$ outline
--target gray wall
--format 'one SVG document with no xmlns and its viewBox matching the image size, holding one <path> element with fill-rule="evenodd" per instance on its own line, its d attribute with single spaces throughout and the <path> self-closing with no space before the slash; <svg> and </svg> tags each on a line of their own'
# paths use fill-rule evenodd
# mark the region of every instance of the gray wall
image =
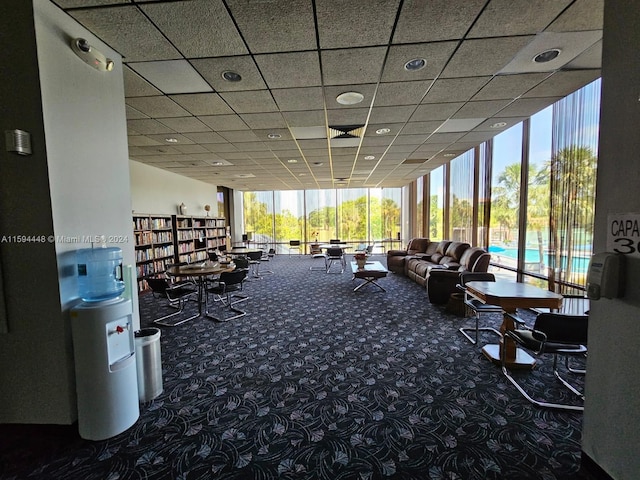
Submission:
<svg viewBox="0 0 640 480">
<path fill-rule="evenodd" d="M 19 128 L 32 132 L 34 154 L 28 158 L 2 152 L 0 163 L 0 235 L 28 235 L 70 237 L 86 235 L 106 235 L 125 239 L 124 243 L 108 244 L 123 248 L 124 264 L 134 263 L 134 255 L 122 70 L 120 58 L 53 5 L 46 1 L 5 0 L 0 25 L 2 44 L 12 46 L 3 50 L 2 65 L 11 65 L 11 71 L 2 68 L 2 87 L 0 95 L 2 129 Z M 43 242 L 2 245 L 0 250 L 9 332 L 0 336 L 0 423 L 71 423 L 77 418 L 72 342 L 68 311 L 78 300 L 74 251 L 91 243 Z M 69 45 L 71 37 L 85 37 L 116 62 L 112 73 L 99 73 L 76 57 Z"/>
<path fill-rule="evenodd" d="M 615 479 L 637 480 L 640 470 L 640 377 L 637 370 L 640 363 L 640 256 L 627 257 L 627 288 L 624 298 L 612 300 L 603 299 L 591 302 L 589 333 L 589 350 L 583 432 L 583 451 Z M 634 2 L 605 1 L 602 82 L 602 100 L 596 210 L 595 251 L 606 251 L 608 213 L 640 212 L 640 137 L 637 130 L 640 125 L 640 59 L 637 52 L 640 41 L 640 10 Z"/>
</svg>

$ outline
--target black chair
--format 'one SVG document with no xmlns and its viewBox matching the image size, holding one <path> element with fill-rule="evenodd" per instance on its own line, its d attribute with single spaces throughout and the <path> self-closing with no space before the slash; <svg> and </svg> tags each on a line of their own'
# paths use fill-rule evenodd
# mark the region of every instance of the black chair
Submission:
<svg viewBox="0 0 640 480">
<path fill-rule="evenodd" d="M 254 252 L 249 252 L 247 255 L 249 262 L 249 268 L 253 278 L 257 278 L 258 279 L 262 278 L 260 274 L 260 267 L 262 260 L 262 251 L 256 251 Z"/>
<path fill-rule="evenodd" d="M 243 283 L 248 271 L 240 268 L 233 271 L 221 273 L 218 281 L 212 286 L 207 288 L 206 294 L 207 298 L 210 293 L 216 295 L 219 299 L 222 306 L 219 310 L 220 314 L 217 316 L 211 314 L 208 310 L 208 300 L 205 314 L 207 317 L 217 321 L 224 322 L 236 319 L 245 316 L 246 312 L 239 309 L 234 306 L 238 303 L 247 299 L 248 297 L 236 295 L 232 295 L 233 292 L 241 291 L 243 288 Z M 227 308 L 233 315 L 229 316 L 223 314 Z M 232 301 L 232 298 L 240 298 L 236 302 Z"/>
<path fill-rule="evenodd" d="M 299 240 L 290 240 L 289 243 L 289 256 L 290 256 L 292 252 L 297 252 L 299 255 L 301 252 L 301 241 Z"/>
<path fill-rule="evenodd" d="M 341 265 L 341 269 L 340 273 L 344 272 L 346 265 L 346 261 L 343 249 L 339 247 L 331 247 L 326 250 L 325 259 L 325 272 L 330 273 L 331 268 L 333 264 L 337 262 Z"/>
<path fill-rule="evenodd" d="M 168 322 L 165 320 L 179 315 L 184 311 L 184 307 L 187 301 L 193 296 L 197 296 L 197 287 L 193 282 L 185 281 L 176 284 L 172 284 L 165 278 L 145 278 L 146 281 L 152 291 L 152 295 L 156 298 L 166 298 L 169 306 L 176 309 L 176 311 L 167 315 L 157 318 L 152 322 L 164 326 L 176 326 L 198 317 L 198 313 L 192 316 L 185 318 L 181 318 L 174 322 Z"/>
<path fill-rule="evenodd" d="M 217 253 L 213 251 L 209 251 L 208 254 L 209 260 L 213 262 L 217 262 L 219 259 Z"/>
<path fill-rule="evenodd" d="M 561 376 L 558 370 L 558 356 L 564 356 L 568 365 L 569 356 L 584 356 L 587 351 L 588 315 L 570 315 L 558 313 L 541 313 L 536 318 L 533 328 L 521 328 L 505 331 L 505 337 L 515 341 L 517 345 L 537 355 L 549 354 L 553 355 L 553 372 L 555 377 L 574 394 L 584 401 L 584 394 L 575 386 Z M 539 407 L 565 410 L 584 411 L 584 406 L 558 403 L 535 399 L 516 381 L 507 368 L 505 354 L 506 349 L 503 349 L 502 362 L 502 371 L 506 377 L 528 401 Z M 568 372 L 582 374 L 582 371 L 575 372 L 567 367 Z"/>
<path fill-rule="evenodd" d="M 332 244 L 340 244 L 341 242 L 341 240 L 339 239 L 330 239 L 329 243 Z"/>
<path fill-rule="evenodd" d="M 475 328 L 463 327 L 458 329 L 472 344 L 477 345 L 479 331 L 487 331 L 496 334 L 501 337 L 500 331 L 492 327 L 479 327 L 480 315 L 484 313 L 503 313 L 502 307 L 495 305 L 485 304 L 468 294 L 466 287 L 466 283 L 473 281 L 486 281 L 495 282 L 495 277 L 493 273 L 475 272 L 462 272 L 459 278 L 460 282 L 458 287 L 463 293 L 465 307 L 474 312 L 475 322 Z M 473 337 L 467 332 L 473 332 L 475 337 Z"/>
</svg>

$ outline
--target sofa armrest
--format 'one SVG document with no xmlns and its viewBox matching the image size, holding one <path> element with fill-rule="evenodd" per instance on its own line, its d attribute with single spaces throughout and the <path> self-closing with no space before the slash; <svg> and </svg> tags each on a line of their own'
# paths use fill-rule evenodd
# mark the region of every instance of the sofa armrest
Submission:
<svg viewBox="0 0 640 480">
<path fill-rule="evenodd" d="M 387 256 L 407 256 L 408 254 L 409 253 L 405 250 L 388 250 L 387 252 Z"/>
</svg>

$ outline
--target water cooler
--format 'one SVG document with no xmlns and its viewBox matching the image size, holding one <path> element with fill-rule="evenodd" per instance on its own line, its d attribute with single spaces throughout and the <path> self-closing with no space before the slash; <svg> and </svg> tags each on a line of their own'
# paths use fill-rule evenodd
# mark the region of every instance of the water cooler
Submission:
<svg viewBox="0 0 640 480">
<path fill-rule="evenodd" d="M 120 248 L 81 249 L 77 252 L 79 293 L 83 301 L 71 310 L 71 323 L 74 349 L 79 432 L 82 438 L 90 440 L 103 440 L 121 433 L 133 425 L 139 416 L 137 377 L 131 300 L 120 296 L 125 288 L 122 279 L 122 253 Z"/>
</svg>

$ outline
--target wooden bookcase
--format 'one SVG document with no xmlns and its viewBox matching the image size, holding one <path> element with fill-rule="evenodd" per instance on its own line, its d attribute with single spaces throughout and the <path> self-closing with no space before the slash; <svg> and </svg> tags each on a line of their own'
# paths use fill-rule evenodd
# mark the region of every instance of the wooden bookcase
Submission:
<svg viewBox="0 0 640 480">
<path fill-rule="evenodd" d="M 224 218 L 201 217 L 190 216 L 192 217 L 174 215 L 174 236 L 176 240 L 176 254 L 175 259 L 177 263 L 186 262 L 194 262 L 203 261 L 208 259 L 208 251 L 216 248 L 226 243 L 226 222 Z"/>
<path fill-rule="evenodd" d="M 174 262 L 175 250 L 174 236 L 172 227 L 173 223 L 171 215 L 160 215 L 138 214 L 133 216 L 133 226 L 135 241 L 136 269 L 138 290 L 143 292 L 147 287 L 145 278 L 163 273 L 166 269 L 166 264 Z"/>
</svg>

